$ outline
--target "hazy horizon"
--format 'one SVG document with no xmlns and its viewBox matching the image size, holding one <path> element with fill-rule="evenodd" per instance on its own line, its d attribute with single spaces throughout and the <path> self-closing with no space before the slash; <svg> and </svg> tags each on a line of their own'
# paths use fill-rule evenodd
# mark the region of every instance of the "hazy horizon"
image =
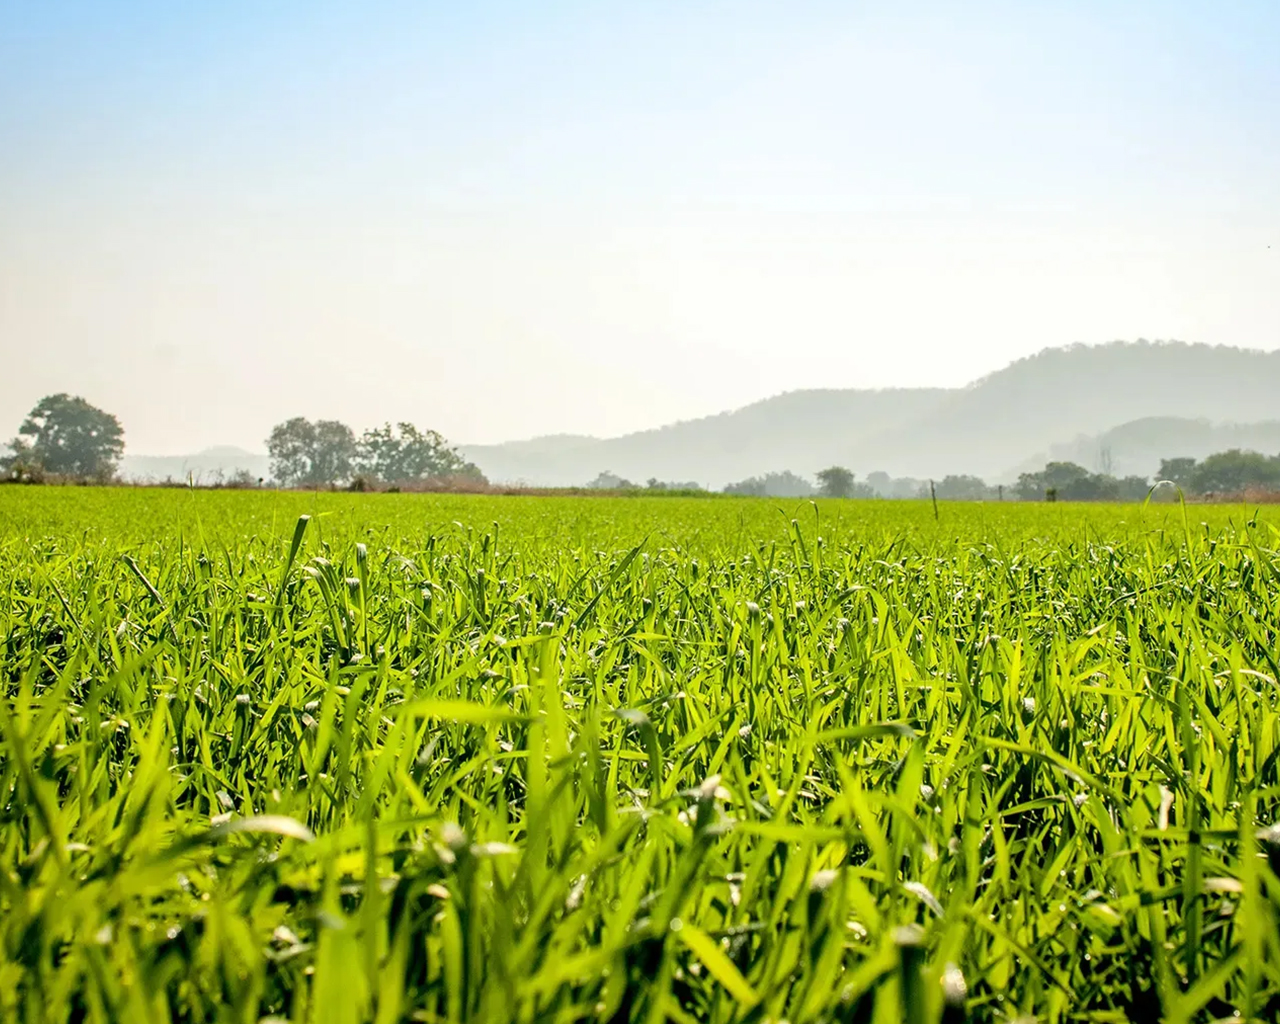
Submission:
<svg viewBox="0 0 1280 1024">
<path fill-rule="evenodd" d="M 356 427 L 407 419 L 468 445 L 565 433 L 607 437 L 727 410 L 785 391 L 825 387 L 960 386 L 1046 347 L 1146 337 L 1277 350 L 1280 337 L 1280 6 L 1253 1 L 1216 6 L 1145 3 L 980 4 L 866 12 L 837 3 L 646 5 L 642 10 L 559 3 L 538 10 L 389 3 L 349 11 L 332 4 L 226 5 L 191 12 L 148 1 L 117 10 L 78 2 L 7 8 L 0 21 L 0 332 L 7 366 L 0 378 L 0 441 L 44 393 L 77 393 L 121 417 L 131 453 L 170 456 L 226 444 L 260 452 L 271 424 L 292 415 L 341 419 Z"/>
<path fill-rule="evenodd" d="M 1168 345 L 1196 347 L 1197 343 L 1187 343 L 1179 339 L 1118 339 L 1093 345 L 1078 344 L 1039 351 L 977 374 L 971 379 L 955 385 L 888 385 L 864 388 L 843 388 L 819 385 L 786 389 L 751 399 L 733 407 L 712 409 L 665 421 L 646 424 L 615 434 L 588 434 L 563 431 L 477 442 L 464 438 L 446 438 L 454 446 L 468 448 L 519 446 L 526 443 L 562 439 L 581 439 L 585 441 L 614 441 L 723 417 L 768 404 L 771 400 L 799 394 L 813 395 L 855 392 L 936 391 L 958 393 L 985 381 L 998 371 L 1009 369 L 1026 359 L 1058 351 L 1103 348 L 1115 346 L 1149 345 L 1157 348 Z M 132 444 L 127 446 L 126 459 L 168 458 L 215 453 L 220 449 L 237 450 L 266 458 L 265 438 L 257 444 L 242 445 L 218 441 L 198 450 L 171 452 L 142 451 Z M 1191 421 L 1199 420 L 1219 426 L 1248 426 L 1255 421 L 1250 417 L 1240 420 L 1211 416 L 1193 415 L 1184 418 Z M 1280 350 L 1229 346 L 1209 346 L 1216 349 L 1245 352 L 1268 353 Z M 378 427 L 388 420 L 368 423 L 347 423 L 358 433 L 368 427 Z M 5 444 L 0 438 L 0 449 Z"/>
</svg>

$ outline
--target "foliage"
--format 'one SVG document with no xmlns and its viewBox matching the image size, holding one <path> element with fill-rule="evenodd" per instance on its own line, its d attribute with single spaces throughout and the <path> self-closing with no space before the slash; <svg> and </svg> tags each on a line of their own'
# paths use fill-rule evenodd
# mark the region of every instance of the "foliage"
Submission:
<svg viewBox="0 0 1280 1024">
<path fill-rule="evenodd" d="M 1150 484 L 1145 477 L 1129 476 L 1118 478 L 1100 473 L 1092 473 L 1077 464 L 1068 462 L 1051 462 L 1039 473 L 1022 473 L 1014 490 L 1022 500 L 1031 501 L 1047 499 L 1073 501 L 1140 501 L 1150 492 Z"/>
<path fill-rule="evenodd" d="M 1161 463 L 1157 479 L 1171 481 L 1187 492 L 1195 494 L 1236 494 L 1255 489 L 1280 490 L 1280 455 L 1270 457 L 1257 452 L 1235 448 L 1212 454 L 1200 461 L 1190 457 L 1165 458 Z"/>
<path fill-rule="evenodd" d="M 887 472 L 875 471 L 867 475 L 865 482 L 870 492 L 867 496 L 897 499 L 913 499 L 929 497 L 928 481 L 910 477 L 892 478 Z"/>
<path fill-rule="evenodd" d="M 1191 490 L 1199 494 L 1216 493 L 1237 493 L 1251 487 L 1266 488 L 1280 488 L 1280 455 L 1269 457 L 1259 453 L 1236 449 L 1208 456 L 1193 467 L 1188 475 L 1188 483 Z"/>
<path fill-rule="evenodd" d="M 42 466 L 30 459 L 29 453 L 13 453 L 7 456 L 0 457 L 0 468 L 4 471 L 3 482 L 8 483 L 31 484 L 42 484 L 48 481 Z"/>
<path fill-rule="evenodd" d="M 789 471 L 767 473 L 760 477 L 751 477 L 745 480 L 727 485 L 723 490 L 723 493 L 744 496 L 773 497 L 811 497 L 815 492 L 813 485 L 808 481 Z"/>
<path fill-rule="evenodd" d="M 649 491 L 665 492 L 672 491 L 678 491 L 684 493 L 693 493 L 706 491 L 697 481 L 662 481 L 653 476 L 646 481 L 645 489 Z"/>
<path fill-rule="evenodd" d="M 589 491 L 615 491 L 626 492 L 634 496 L 684 496 L 705 495 L 709 493 L 698 482 L 667 482 L 650 477 L 643 486 L 608 471 L 603 471 L 584 487 Z"/>
<path fill-rule="evenodd" d="M 237 489 L 253 488 L 261 485 L 263 481 L 253 475 L 251 471 L 241 468 L 233 471 L 229 476 L 219 473 L 213 486 Z"/>
<path fill-rule="evenodd" d="M 19 436 L 10 442 L 11 455 L 3 460 L 8 478 L 22 482 L 38 482 L 45 474 L 104 482 L 112 477 L 124 449 L 124 430 L 116 417 L 92 405 L 83 398 L 59 393 L 44 398 L 33 408 L 19 428 Z"/>
<path fill-rule="evenodd" d="M 988 485 L 979 477 L 968 475 L 947 475 L 936 486 L 936 498 L 948 500 L 982 500 L 997 497 L 997 489 Z"/>
<path fill-rule="evenodd" d="M 853 497 L 855 474 L 843 466 L 832 466 L 820 471 L 816 474 L 819 485 L 819 492 L 823 497 L 844 498 Z"/>
<path fill-rule="evenodd" d="M 1117 479 L 1118 487 L 1115 500 L 1124 501 L 1137 501 L 1144 500 L 1151 492 L 1151 483 L 1146 477 L 1135 475 L 1128 475 Z"/>
<path fill-rule="evenodd" d="M 1168 481 L 1184 488 L 1191 488 L 1191 477 L 1196 465 L 1196 459 L 1188 457 L 1176 457 L 1162 460 L 1157 475 L 1157 480 Z"/>
<path fill-rule="evenodd" d="M 303 417 L 294 417 L 274 427 L 267 442 L 273 478 L 282 485 L 326 486 L 352 478 L 357 452 L 355 437 L 350 428 L 338 421 L 326 420 L 312 422 Z"/>
<path fill-rule="evenodd" d="M 591 489 L 608 490 L 628 490 L 637 489 L 638 485 L 631 481 L 606 470 L 601 472 L 585 486 Z"/>
<path fill-rule="evenodd" d="M 382 481 L 402 483 L 449 476 L 472 476 L 482 479 L 477 468 L 460 456 L 439 433 L 431 430 L 421 431 L 411 423 L 402 422 L 393 427 L 389 423 L 380 428 L 366 430 L 360 439 L 356 459 L 360 471 Z"/>
<path fill-rule="evenodd" d="M 1280 857 L 1273 842 L 1280 805 L 1280 696 L 1275 658 L 1280 602 L 1278 520 L 1237 508 L 1198 508 L 1194 528 L 1178 507 L 945 506 L 937 523 L 928 503 L 824 503 L 789 522 L 772 502 L 683 499 L 509 499 L 327 493 L 7 488 L 0 495 L 0 912 L 0 1019 L 19 1021 L 642 1021 L 1118 1021 L 1275 1020 L 1280 1009 Z"/>
<path fill-rule="evenodd" d="M 302 417 L 296 417 L 274 427 L 267 443 L 274 479 L 284 485 L 326 486 L 346 482 L 352 491 L 371 491 L 376 480 L 385 484 L 406 485 L 432 480 L 486 483 L 478 468 L 464 459 L 436 431 L 423 431 L 406 422 L 366 430 L 358 441 L 349 426 L 337 421 L 311 422 Z"/>
</svg>

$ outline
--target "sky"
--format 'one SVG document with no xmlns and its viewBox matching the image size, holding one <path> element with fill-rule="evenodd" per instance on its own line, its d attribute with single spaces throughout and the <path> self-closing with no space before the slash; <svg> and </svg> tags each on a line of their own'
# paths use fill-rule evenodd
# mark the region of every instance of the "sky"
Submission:
<svg viewBox="0 0 1280 1024">
<path fill-rule="evenodd" d="M 1045 347 L 1143 337 L 1280 349 L 1280 5 L 1273 0 L 1069 0 L 937 2 L 436 2 L 330 3 L 325 0 L 192 4 L 0 0 L 0 440 L 44 394 L 67 390 L 120 416 L 131 454 L 182 454 L 225 443 L 260 452 L 272 424 L 294 415 L 341 419 L 357 429 L 404 419 L 468 444 L 567 432 L 608 436 L 734 408 L 781 391 L 812 387 L 958 386 Z"/>
</svg>

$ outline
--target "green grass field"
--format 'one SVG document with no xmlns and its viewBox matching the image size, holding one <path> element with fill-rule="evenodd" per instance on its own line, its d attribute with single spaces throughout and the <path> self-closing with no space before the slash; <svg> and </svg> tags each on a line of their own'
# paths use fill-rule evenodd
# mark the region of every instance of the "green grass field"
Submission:
<svg viewBox="0 0 1280 1024">
<path fill-rule="evenodd" d="M 499 498 L 0 487 L 0 1019 L 7 1021 L 790 1021 L 1179 1021 L 1280 1018 L 1280 832 L 1273 829 L 1280 800 L 1280 511 L 1177 506 L 957 505 L 918 503 Z"/>
</svg>

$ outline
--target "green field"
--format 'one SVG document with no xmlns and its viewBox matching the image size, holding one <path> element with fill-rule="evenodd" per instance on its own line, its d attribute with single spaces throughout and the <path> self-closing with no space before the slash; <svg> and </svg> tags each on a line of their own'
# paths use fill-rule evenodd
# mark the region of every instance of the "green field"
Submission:
<svg viewBox="0 0 1280 1024">
<path fill-rule="evenodd" d="M 0 1020 L 33 1021 L 860 1021 L 1280 1019 L 1280 830 L 1271 831 L 1280 803 L 1280 510 L 1167 506 L 955 505 L 906 502 L 506 498 L 0 487 Z"/>
</svg>

